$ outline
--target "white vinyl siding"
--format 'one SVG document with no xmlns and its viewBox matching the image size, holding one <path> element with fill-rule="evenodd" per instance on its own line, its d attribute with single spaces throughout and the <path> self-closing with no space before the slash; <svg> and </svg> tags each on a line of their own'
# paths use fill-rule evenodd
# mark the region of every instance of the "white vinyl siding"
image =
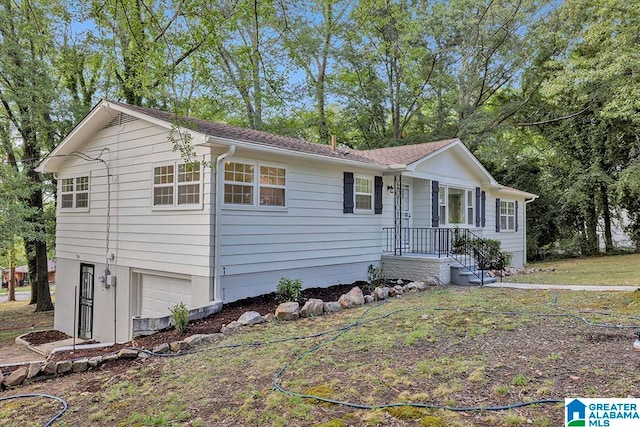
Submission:
<svg viewBox="0 0 640 427">
<path fill-rule="evenodd" d="M 339 281 L 345 282 L 366 279 L 367 265 L 379 263 L 383 245 L 383 226 L 393 223 L 393 208 L 385 209 L 381 215 L 343 215 L 343 168 L 334 165 L 296 160 L 286 167 L 286 196 L 287 210 L 239 209 L 222 209 L 220 229 L 220 266 L 224 300 L 229 301 L 239 297 L 271 292 L 275 289 L 280 277 L 292 277 L 301 279 L 305 287 L 330 285 Z M 270 161 L 282 160 L 267 155 L 255 161 L 254 165 L 271 165 Z M 392 195 L 384 191 L 385 206 L 393 206 Z M 354 170 L 355 176 L 367 176 L 365 171 Z"/>
<path fill-rule="evenodd" d="M 89 207 L 89 176 L 76 176 L 78 177 L 63 178 L 60 180 L 61 184 L 60 191 L 60 200 L 59 205 L 62 210 L 70 210 L 87 211 Z"/>
<path fill-rule="evenodd" d="M 234 205 L 252 207 L 286 207 L 287 173 L 285 168 L 275 166 L 267 164 L 238 161 L 227 161 L 224 167 L 224 204 L 229 206 Z"/>
<path fill-rule="evenodd" d="M 493 192 L 488 192 L 486 203 L 486 226 L 483 230 L 482 237 L 498 240 L 500 241 L 502 250 L 512 253 L 514 266 L 521 266 L 525 263 L 524 256 L 524 252 L 525 238 L 524 233 L 525 227 L 519 226 L 518 231 L 505 229 L 501 228 L 500 232 L 495 232 L 496 210 L 495 198 L 501 198 L 500 208 L 503 201 L 513 203 L 514 215 L 513 214 L 514 227 L 515 229 L 515 199 L 502 200 L 505 196 L 501 194 Z M 525 209 L 520 208 L 517 213 L 519 224 L 523 224 L 525 212 Z M 520 206 L 524 206 L 524 200 L 520 199 Z"/>
<path fill-rule="evenodd" d="M 56 236 L 57 258 L 78 259 L 91 263 L 103 263 L 106 252 L 107 209 L 109 205 L 109 252 L 114 253 L 118 265 L 157 271 L 163 271 L 195 276 L 209 277 L 210 241 L 209 234 L 211 197 L 209 192 L 211 173 L 204 173 L 202 165 L 209 155 L 200 158 L 198 204 L 190 205 L 178 205 L 178 199 L 181 194 L 188 199 L 190 191 L 189 172 L 185 171 L 186 182 L 179 183 L 178 164 L 185 164 L 174 151 L 171 143 L 167 139 L 167 129 L 142 120 L 138 120 L 98 131 L 81 149 L 86 153 L 98 153 L 106 146 L 111 150 L 104 157 L 109 163 L 110 183 L 107 184 L 106 169 L 99 163 L 89 163 L 72 157 L 68 160 L 59 176 L 90 176 L 90 212 L 83 214 L 61 209 L 57 219 Z M 165 165 L 163 185 L 172 186 L 173 200 L 170 206 L 154 206 L 154 168 Z M 168 178 L 171 168 L 173 179 Z M 179 184 L 184 184 L 183 190 L 179 189 Z M 110 187 L 110 198 L 107 191 Z"/>
</svg>

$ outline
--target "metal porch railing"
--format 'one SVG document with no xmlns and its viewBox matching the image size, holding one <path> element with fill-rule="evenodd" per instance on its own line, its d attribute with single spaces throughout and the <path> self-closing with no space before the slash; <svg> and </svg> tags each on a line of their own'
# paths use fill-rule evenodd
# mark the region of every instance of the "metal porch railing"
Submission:
<svg viewBox="0 0 640 427">
<path fill-rule="evenodd" d="M 467 229 L 449 228 L 426 228 L 410 227 L 404 228 L 387 227 L 383 228 L 385 236 L 385 245 L 384 252 L 396 255 L 409 254 L 424 254 L 450 257 L 476 275 L 479 279 L 483 280 L 483 274 L 477 275 L 477 270 L 483 271 L 491 269 L 503 269 L 505 265 L 505 256 L 493 246 L 477 235 Z"/>
</svg>

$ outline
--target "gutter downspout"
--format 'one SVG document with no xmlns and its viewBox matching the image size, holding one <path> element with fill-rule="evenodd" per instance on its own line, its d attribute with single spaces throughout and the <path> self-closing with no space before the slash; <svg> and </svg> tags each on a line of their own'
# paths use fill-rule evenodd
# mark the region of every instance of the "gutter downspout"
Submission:
<svg viewBox="0 0 640 427">
<path fill-rule="evenodd" d="M 523 237 L 524 235 L 523 244 L 523 264 L 526 265 L 527 261 L 527 204 L 528 204 L 534 201 L 539 197 L 537 196 L 527 200 L 526 198 L 524 201 L 523 224 L 524 232 Z"/>
<path fill-rule="evenodd" d="M 213 296 L 212 300 L 216 300 L 223 301 L 222 296 L 220 280 L 220 274 L 219 263 L 220 259 L 219 242 L 220 219 L 221 213 L 220 187 L 219 178 L 220 178 L 219 169 L 220 164 L 228 157 L 233 156 L 236 150 L 236 145 L 231 145 L 226 152 L 219 155 L 216 160 L 215 167 L 215 180 L 214 215 L 213 219 L 214 223 L 213 249 L 214 253 L 213 260 L 213 273 L 212 277 L 213 283 Z"/>
</svg>

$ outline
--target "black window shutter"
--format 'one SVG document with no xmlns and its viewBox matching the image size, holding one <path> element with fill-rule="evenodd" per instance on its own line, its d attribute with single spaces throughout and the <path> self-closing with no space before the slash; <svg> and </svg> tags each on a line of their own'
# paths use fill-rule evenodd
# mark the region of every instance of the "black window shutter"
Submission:
<svg viewBox="0 0 640 427">
<path fill-rule="evenodd" d="M 481 227 L 485 227 L 486 225 L 486 195 L 485 191 L 481 191 Z"/>
<path fill-rule="evenodd" d="M 353 173 L 349 172 L 344 172 L 344 176 L 343 201 L 343 213 L 353 213 L 354 207 L 354 178 Z"/>
<path fill-rule="evenodd" d="M 500 200 L 498 197 L 496 200 L 496 212 L 495 216 L 496 220 L 495 228 L 496 232 L 500 232 Z"/>
<path fill-rule="evenodd" d="M 375 176 L 374 189 L 374 214 L 381 214 L 383 209 L 382 197 L 383 191 L 383 178 L 380 176 Z"/>
<path fill-rule="evenodd" d="M 515 230 L 517 233 L 518 229 L 518 201 L 515 201 Z"/>
<path fill-rule="evenodd" d="M 439 181 L 432 180 L 432 195 L 431 199 L 432 207 L 432 227 L 439 227 Z"/>
<path fill-rule="evenodd" d="M 480 227 L 481 223 L 481 214 L 480 210 L 481 196 L 481 191 L 480 187 L 476 187 L 475 190 L 475 223 L 476 227 Z"/>
</svg>

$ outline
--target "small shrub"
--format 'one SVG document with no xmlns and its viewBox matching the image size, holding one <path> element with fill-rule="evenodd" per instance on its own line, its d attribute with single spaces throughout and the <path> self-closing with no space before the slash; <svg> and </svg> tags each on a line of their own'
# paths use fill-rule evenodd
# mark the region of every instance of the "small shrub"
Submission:
<svg viewBox="0 0 640 427">
<path fill-rule="evenodd" d="M 512 253 L 501 251 L 501 241 L 485 238 L 471 238 L 455 229 L 452 244 L 452 253 L 457 254 L 471 253 L 478 264 L 478 267 L 484 270 L 501 270 L 506 266 L 511 265 L 512 259 Z"/>
<path fill-rule="evenodd" d="M 281 303 L 288 302 L 299 302 L 302 286 L 302 281 L 298 279 L 289 279 L 282 277 L 277 285 L 276 296 L 276 300 Z"/>
<path fill-rule="evenodd" d="M 182 333 L 186 330 L 189 318 L 189 310 L 183 302 L 181 302 L 170 308 L 172 323 L 177 330 Z"/>
<path fill-rule="evenodd" d="M 373 285 L 377 285 L 384 284 L 385 279 L 382 266 L 375 267 L 373 264 L 370 264 L 367 269 L 368 277 L 368 282 Z"/>
</svg>

